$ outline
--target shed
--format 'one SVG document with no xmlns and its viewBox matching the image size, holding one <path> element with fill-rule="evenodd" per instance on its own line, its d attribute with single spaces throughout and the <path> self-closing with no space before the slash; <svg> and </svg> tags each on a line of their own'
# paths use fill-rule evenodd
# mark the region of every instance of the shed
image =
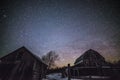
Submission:
<svg viewBox="0 0 120 80">
<path fill-rule="evenodd" d="M 41 61 L 41 59 L 37 56 L 31 52 L 25 47 L 22 47 L 14 51 L 7 55 L 0 58 L 0 80 L 40 80 L 44 77 L 45 77 L 46 72 L 47 68 L 47 65 Z"/>
</svg>

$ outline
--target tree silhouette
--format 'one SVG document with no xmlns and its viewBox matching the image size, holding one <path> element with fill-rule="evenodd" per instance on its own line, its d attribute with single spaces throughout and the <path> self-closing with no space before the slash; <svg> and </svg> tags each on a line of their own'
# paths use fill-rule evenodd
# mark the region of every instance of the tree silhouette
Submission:
<svg viewBox="0 0 120 80">
<path fill-rule="evenodd" d="M 48 65 L 48 69 L 50 69 L 54 67 L 56 67 L 55 61 L 58 61 L 59 59 L 59 55 L 54 52 L 56 51 L 51 51 L 46 54 L 47 55 L 42 56 L 42 61 Z"/>
</svg>

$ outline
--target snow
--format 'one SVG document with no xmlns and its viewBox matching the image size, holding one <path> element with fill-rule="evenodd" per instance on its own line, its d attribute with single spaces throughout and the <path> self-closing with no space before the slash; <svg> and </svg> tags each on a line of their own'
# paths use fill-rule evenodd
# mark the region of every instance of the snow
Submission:
<svg viewBox="0 0 120 80">
<path fill-rule="evenodd" d="M 66 78 L 62 78 L 61 76 L 63 75 L 60 73 L 52 73 L 54 74 L 50 74 L 46 76 L 46 79 L 41 79 L 44 80 L 68 80 L 67 76 Z M 100 80 L 104 79 L 108 79 L 110 77 L 105 76 L 107 77 L 103 76 L 104 77 L 98 76 L 91 76 L 91 78 L 98 79 L 102 79 Z M 89 78 L 89 76 L 81 76 L 81 78 Z M 85 80 L 83 79 L 70 79 L 73 80 Z"/>
<path fill-rule="evenodd" d="M 52 73 L 54 74 L 50 74 L 46 76 L 46 79 L 41 79 L 44 80 L 68 80 L 68 78 L 61 78 L 61 73 Z M 70 79 L 73 80 L 83 80 L 81 79 Z"/>
</svg>

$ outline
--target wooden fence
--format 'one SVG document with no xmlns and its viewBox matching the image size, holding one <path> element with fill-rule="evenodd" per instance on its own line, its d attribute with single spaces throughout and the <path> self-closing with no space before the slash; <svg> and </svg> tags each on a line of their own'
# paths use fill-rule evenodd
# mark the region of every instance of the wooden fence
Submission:
<svg viewBox="0 0 120 80">
<path fill-rule="evenodd" d="M 79 79 L 84 77 L 82 76 L 88 76 L 86 77 L 91 78 L 93 76 L 98 76 L 103 77 L 101 78 L 108 77 L 119 76 L 120 74 L 120 68 L 112 68 L 107 66 L 105 67 L 106 66 L 102 67 L 70 67 L 70 63 L 68 66 L 67 72 L 68 70 L 68 80 L 70 80 L 72 78 L 78 78 Z"/>
</svg>

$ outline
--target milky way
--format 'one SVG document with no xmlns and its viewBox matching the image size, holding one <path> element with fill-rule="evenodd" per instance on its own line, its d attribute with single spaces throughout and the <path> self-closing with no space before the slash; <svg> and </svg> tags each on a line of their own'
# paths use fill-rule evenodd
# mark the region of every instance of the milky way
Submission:
<svg viewBox="0 0 120 80">
<path fill-rule="evenodd" d="M 23 0 L 4 0 L 0 2 L 0 38 L 0 55 L 2 56 L 7 54 L 22 46 L 23 46 L 27 47 L 30 51 L 37 55 L 41 57 L 43 55 L 52 50 L 56 52 L 56 53 L 60 55 L 61 59 L 58 65 L 65 65 L 68 63 L 73 63 L 75 59 L 87 50 L 91 48 L 97 51 L 106 58 L 106 60 L 110 61 L 114 61 L 120 59 L 120 27 L 119 3 L 118 0 L 113 0 L 115 1 L 109 0 L 31 0 L 27 1 Z"/>
</svg>

